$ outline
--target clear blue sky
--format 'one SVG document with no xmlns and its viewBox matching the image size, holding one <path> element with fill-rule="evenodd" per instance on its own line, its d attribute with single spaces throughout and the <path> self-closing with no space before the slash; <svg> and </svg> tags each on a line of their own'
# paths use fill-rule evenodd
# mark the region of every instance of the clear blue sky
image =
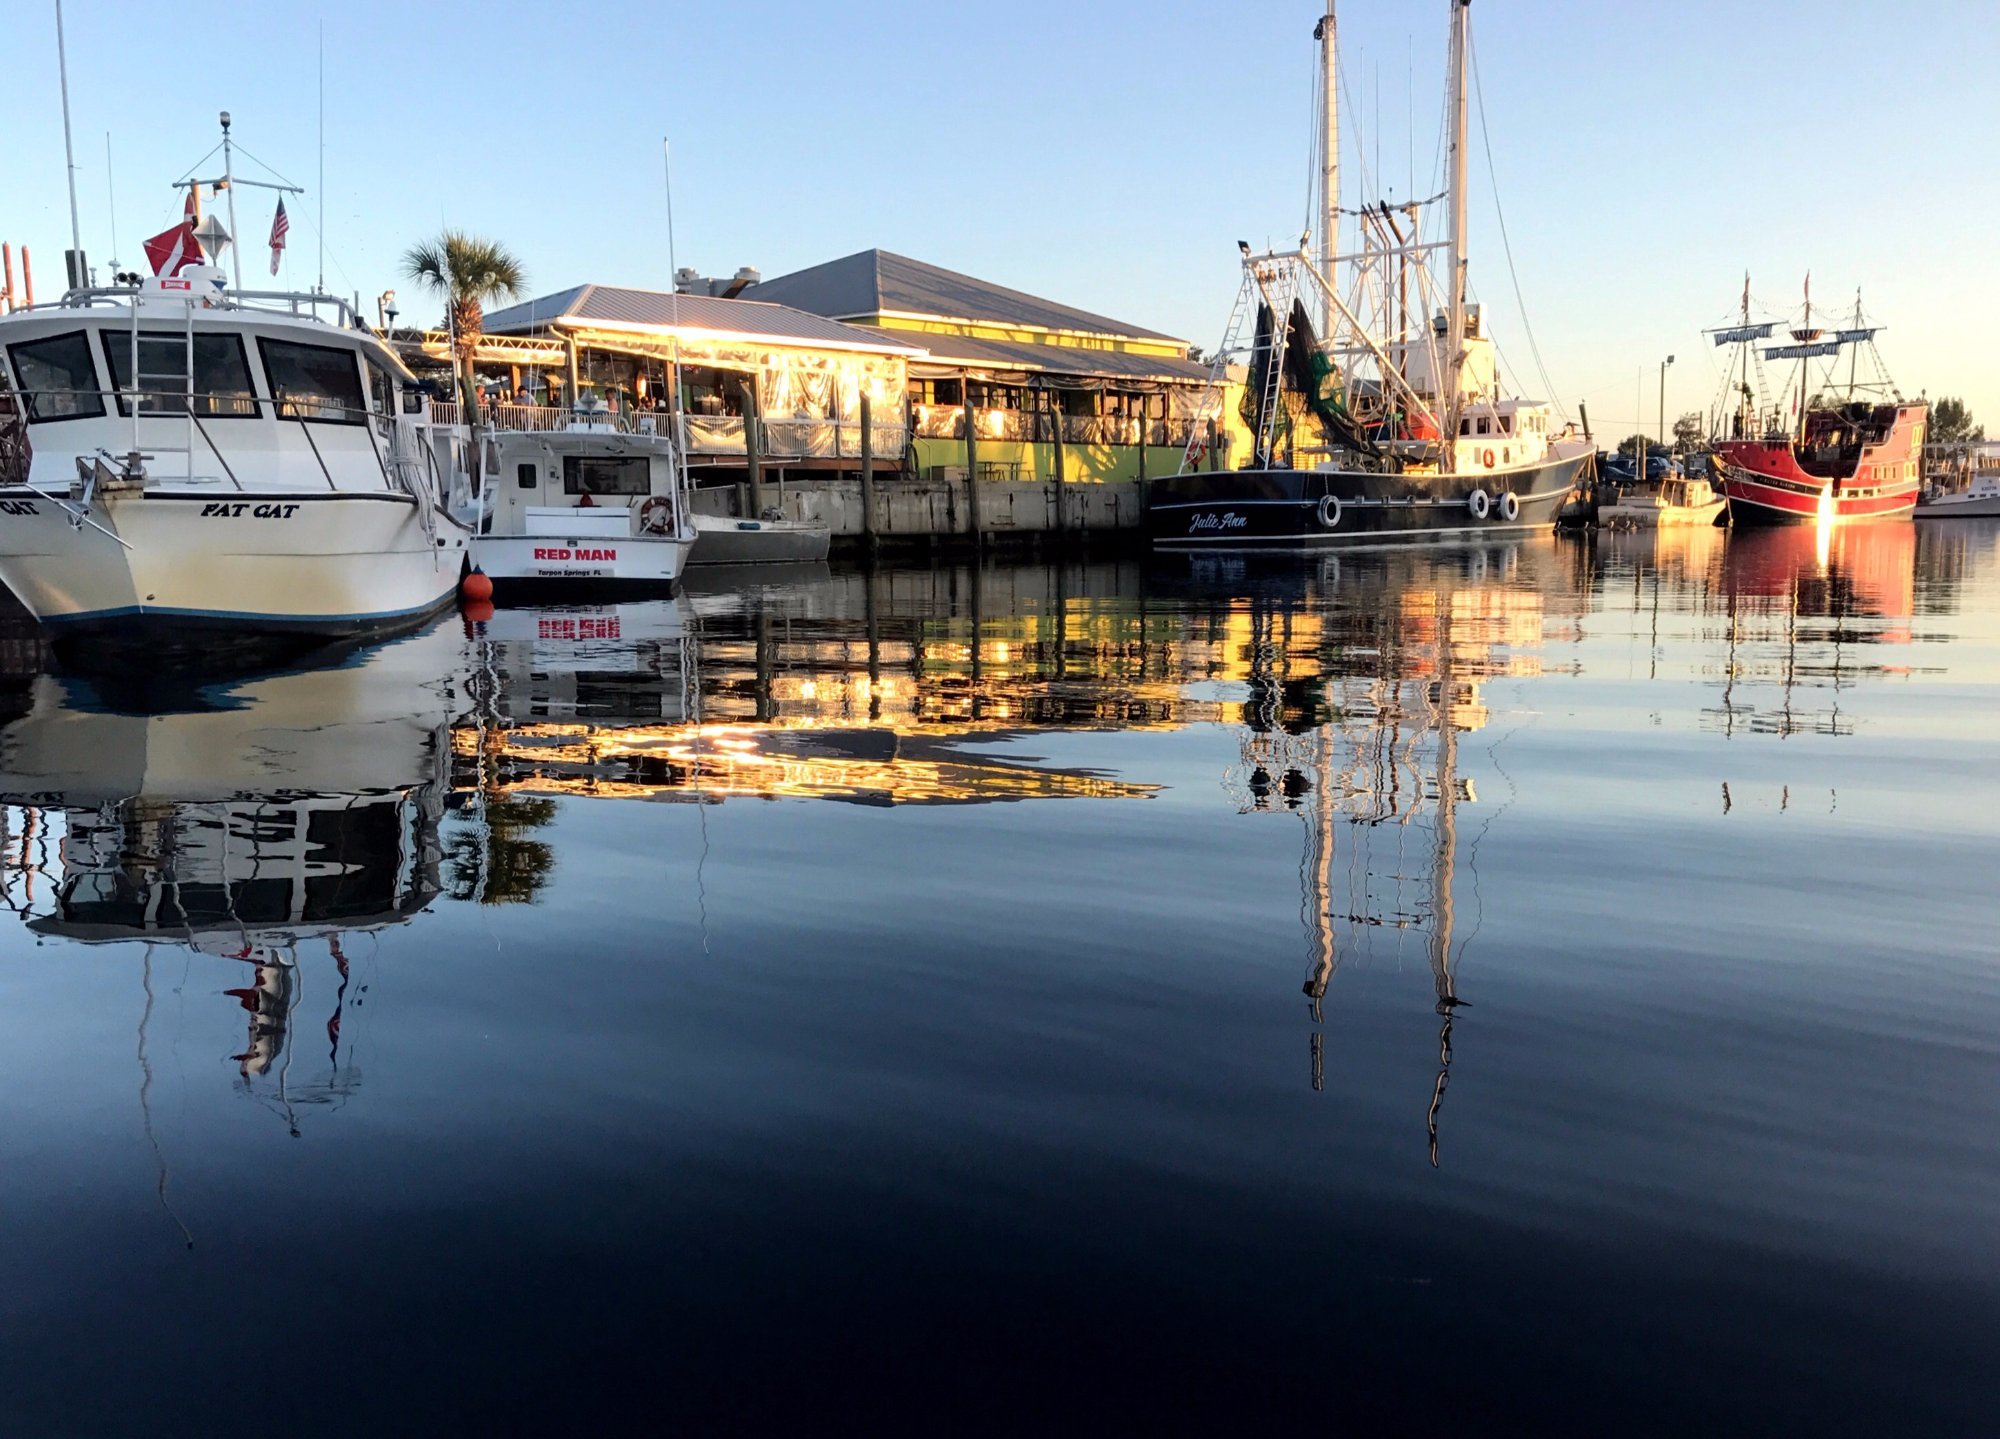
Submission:
<svg viewBox="0 0 2000 1439">
<path fill-rule="evenodd" d="M 1007 7 L 882 0 L 863 6 L 740 0 L 728 5 L 457 3 L 239 6 L 224 16 L 163 23 L 110 0 L 68 0 L 66 12 L 83 238 L 96 262 L 110 258 L 104 136 L 113 137 L 121 262 L 178 212 L 169 186 L 216 142 L 215 112 L 229 108 L 247 151 L 311 188 L 316 174 L 314 36 L 325 26 L 327 283 L 341 292 L 398 289 L 413 318 L 435 310 L 396 274 L 401 249 L 446 222 L 504 240 L 523 257 L 535 292 L 586 280 L 665 287 L 669 279 L 658 141 L 673 136 L 679 260 L 714 275 L 751 263 L 771 276 L 874 244 L 1213 345 L 1236 287 L 1235 240 L 1288 241 L 1305 217 L 1315 1 L 1020 0 Z M 1499 186 L 1522 290 L 1560 401 L 1588 400 L 1597 425 L 1624 434 L 1638 405 L 1652 428 L 1659 361 L 1672 352 L 1667 412 L 1705 407 L 1718 374 L 1698 330 L 1730 312 L 1748 268 L 1756 295 L 1790 304 L 1810 268 L 1816 297 L 1849 304 L 1857 284 L 1883 324 L 1882 353 L 1906 391 L 1961 394 L 2000 432 L 2000 387 L 1983 334 L 1997 308 L 1991 249 L 2000 228 L 2000 92 L 1976 76 L 2000 51 L 2000 4 L 1945 0 L 1894 8 L 1858 0 L 1687 0 L 1674 4 L 1477 0 L 1473 26 Z M 1363 161 L 1405 195 L 1413 152 L 1422 195 L 1435 168 L 1447 14 L 1443 0 L 1349 0 L 1341 10 L 1349 199 Z M 67 225 L 52 3 L 10 0 L 8 130 L 0 179 L 0 238 L 33 246 L 42 292 L 59 288 Z M 1475 120 L 1472 279 L 1504 351 L 1531 376 Z M 313 281 L 319 195 L 295 204 L 288 280 Z M 244 190 L 239 224 L 261 274 L 269 200 Z"/>
</svg>

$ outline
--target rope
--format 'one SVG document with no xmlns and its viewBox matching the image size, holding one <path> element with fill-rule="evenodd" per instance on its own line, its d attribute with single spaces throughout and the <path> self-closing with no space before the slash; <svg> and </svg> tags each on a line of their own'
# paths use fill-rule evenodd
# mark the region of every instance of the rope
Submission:
<svg viewBox="0 0 2000 1439">
<path fill-rule="evenodd" d="M 1489 170 L 1489 177 L 1505 255 L 1524 333 L 1549 401 L 1565 424 L 1571 420 L 1548 373 L 1531 326 L 1522 293 L 1500 198 L 1483 101 L 1483 87 L 1480 82 L 1476 49 L 1467 35 L 1474 89 L 1480 120 L 1482 142 Z"/>
</svg>

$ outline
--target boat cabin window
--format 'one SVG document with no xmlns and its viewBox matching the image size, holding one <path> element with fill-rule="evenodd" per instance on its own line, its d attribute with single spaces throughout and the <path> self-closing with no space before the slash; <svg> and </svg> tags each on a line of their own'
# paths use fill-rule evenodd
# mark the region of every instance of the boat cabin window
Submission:
<svg viewBox="0 0 2000 1439">
<path fill-rule="evenodd" d="M 79 331 L 15 344 L 7 347 L 29 422 L 99 417 L 106 414 L 86 334 Z"/>
<path fill-rule="evenodd" d="M 336 423 L 361 423 L 365 415 L 360 376 L 353 349 L 301 344 L 265 338 L 257 342 L 280 418 Z"/>
<path fill-rule="evenodd" d="M 375 415 L 386 417 L 395 415 L 397 411 L 394 380 L 386 370 L 370 358 L 365 365 L 368 381 L 370 408 Z"/>
<path fill-rule="evenodd" d="M 564 456 L 564 493 L 571 495 L 605 495 L 626 496 L 650 494 L 649 463 L 647 456 L 619 457 Z"/>
<path fill-rule="evenodd" d="M 522 463 L 517 465 L 517 483 L 520 489 L 536 489 L 539 484 L 538 466 L 533 463 Z"/>
<path fill-rule="evenodd" d="M 140 332 L 137 337 L 137 384 L 133 380 L 134 339 L 129 331 L 104 330 L 101 334 L 121 414 L 132 414 L 132 399 L 124 392 L 136 388 L 139 392 L 137 404 L 140 414 L 188 413 L 189 342 L 186 332 Z M 206 333 L 193 336 L 193 375 L 194 413 L 206 417 L 255 417 L 259 412 L 241 339 L 233 334 Z"/>
</svg>

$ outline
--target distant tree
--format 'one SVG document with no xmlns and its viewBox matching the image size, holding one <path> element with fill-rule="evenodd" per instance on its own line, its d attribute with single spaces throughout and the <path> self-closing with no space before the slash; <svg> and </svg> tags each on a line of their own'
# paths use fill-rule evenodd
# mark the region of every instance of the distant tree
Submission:
<svg viewBox="0 0 2000 1439">
<path fill-rule="evenodd" d="M 1684 450 L 1698 448 L 1706 440 L 1706 426 L 1703 416 L 1696 412 L 1686 412 L 1674 422 L 1673 429 L 1674 443 Z"/>
<path fill-rule="evenodd" d="M 1639 447 L 1644 443 L 1650 451 L 1652 441 L 1649 438 L 1638 434 L 1633 434 L 1619 442 L 1616 453 L 1629 457 L 1638 453 Z"/>
<path fill-rule="evenodd" d="M 1929 420 L 1929 439 L 1931 443 L 1952 444 L 1980 441 L 1984 439 L 1983 426 L 1975 427 L 1970 410 L 1961 399 L 1954 397 L 1942 397 L 1931 405 Z"/>
</svg>

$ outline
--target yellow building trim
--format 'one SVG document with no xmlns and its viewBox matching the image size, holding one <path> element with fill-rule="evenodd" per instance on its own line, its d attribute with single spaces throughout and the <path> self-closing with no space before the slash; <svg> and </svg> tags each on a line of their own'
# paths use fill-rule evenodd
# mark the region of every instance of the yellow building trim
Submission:
<svg viewBox="0 0 2000 1439">
<path fill-rule="evenodd" d="M 853 325 L 924 335 L 952 335 L 1014 343 L 1045 345 L 1070 350 L 1091 350 L 1184 360 L 1188 347 L 1174 340 L 1157 340 L 1081 331 L 1058 330 L 1042 327 L 883 312 L 875 315 L 842 321 Z"/>
</svg>

